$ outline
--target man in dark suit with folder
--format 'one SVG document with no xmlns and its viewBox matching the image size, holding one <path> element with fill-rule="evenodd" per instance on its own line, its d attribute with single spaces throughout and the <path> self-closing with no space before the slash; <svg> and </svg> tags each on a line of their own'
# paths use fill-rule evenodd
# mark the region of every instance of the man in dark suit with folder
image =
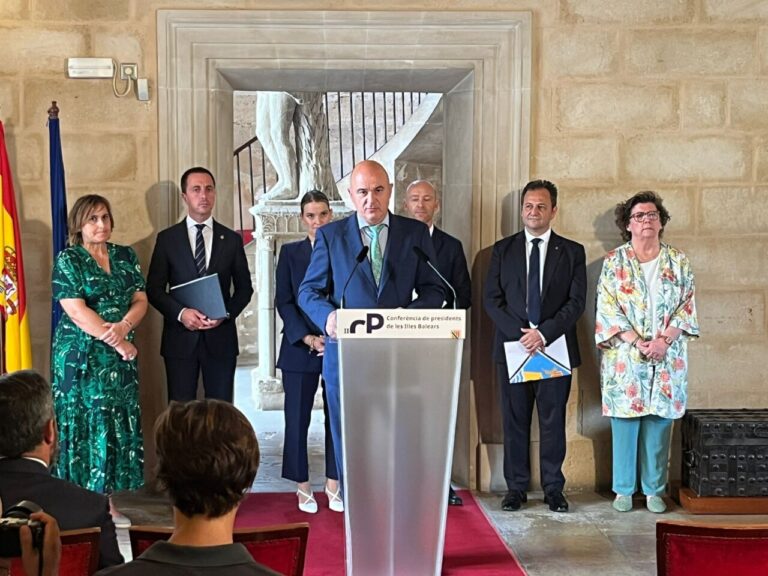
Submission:
<svg viewBox="0 0 768 576">
<path fill-rule="evenodd" d="M 529 354 L 550 344 L 565 335 L 571 369 L 580 364 L 575 324 L 584 311 L 586 295 L 586 271 L 584 246 L 553 233 L 550 226 L 557 212 L 557 187 L 547 180 L 535 180 L 524 186 L 520 207 L 525 230 L 497 242 L 494 246 L 485 286 L 484 301 L 486 310 L 496 326 L 494 352 L 501 389 L 501 407 L 504 437 L 504 474 L 508 490 L 502 502 L 502 510 L 517 511 L 527 499 L 526 491 L 530 482 L 529 446 L 532 411 L 535 402 L 539 419 L 541 480 L 546 502 L 553 512 L 567 512 L 569 505 L 563 494 L 565 479 L 561 469 L 566 454 L 565 422 L 566 410 L 571 384 L 571 375 L 530 382 L 510 383 L 505 355 L 504 341 L 519 341 Z"/>
<path fill-rule="evenodd" d="M 298 303 L 313 323 L 324 330 L 326 336 L 323 367 L 334 448 L 339 476 L 343 473 L 338 347 L 336 341 L 336 310 L 343 306 L 347 308 L 441 308 L 445 296 L 439 277 L 413 252 L 416 246 L 434 260 L 435 255 L 428 229 L 422 222 L 389 213 L 388 208 L 392 187 L 385 168 L 375 161 L 362 161 L 356 165 L 350 177 L 349 196 L 356 209 L 356 213 L 344 219 L 327 224 L 318 230 L 309 266 L 299 290 Z"/>
<path fill-rule="evenodd" d="M 232 401 L 236 360 L 239 350 L 235 320 L 248 303 L 253 293 L 251 278 L 241 236 L 212 219 L 216 196 L 215 179 L 209 170 L 196 166 L 186 171 L 181 178 L 182 199 L 187 207 L 188 215 L 184 220 L 158 234 L 147 277 L 147 293 L 150 303 L 164 315 L 161 352 L 165 362 L 169 400 L 189 401 L 195 398 L 198 379 L 201 372 L 206 397 Z M 210 318 L 203 312 L 191 306 L 186 306 L 174 297 L 171 288 L 216 273 L 226 312 L 223 318 Z"/>
</svg>

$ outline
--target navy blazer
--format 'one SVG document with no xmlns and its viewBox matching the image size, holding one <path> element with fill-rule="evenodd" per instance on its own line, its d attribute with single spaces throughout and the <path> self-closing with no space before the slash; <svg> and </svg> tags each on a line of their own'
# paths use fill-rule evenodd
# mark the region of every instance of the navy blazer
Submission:
<svg viewBox="0 0 768 576">
<path fill-rule="evenodd" d="M 225 320 L 217 327 L 209 330 L 193 331 L 187 330 L 177 318 L 184 307 L 169 294 L 170 287 L 193 280 L 199 276 L 190 244 L 185 220 L 160 232 L 157 237 L 148 272 L 146 289 L 149 302 L 164 316 L 161 350 L 163 357 L 188 358 L 193 356 L 200 337 L 204 340 L 208 352 L 214 355 L 225 356 L 237 355 L 239 351 L 235 319 L 250 301 L 253 291 L 250 274 L 241 236 L 232 230 L 214 221 L 211 253 L 207 274 L 217 273 L 229 318 Z"/>
<path fill-rule="evenodd" d="M 446 278 L 456 292 L 457 299 L 456 306 L 460 309 L 468 309 L 471 305 L 471 282 L 465 255 L 461 241 L 434 226 L 432 234 L 432 240 L 436 254 L 436 267 Z M 445 308 L 453 308 L 453 295 L 450 290 L 446 288 L 446 303 Z"/>
<path fill-rule="evenodd" d="M 312 253 L 312 246 L 308 237 L 303 240 L 284 244 L 280 251 L 276 272 L 275 307 L 283 322 L 282 340 L 278 360 L 276 366 L 285 371 L 320 374 L 322 370 L 322 357 L 313 352 L 301 339 L 308 334 L 322 336 L 322 331 L 318 329 L 299 307 L 297 300 L 299 288 L 308 267 Z"/>
<path fill-rule="evenodd" d="M 99 567 L 101 568 L 124 563 L 118 547 L 115 528 L 109 509 L 108 497 L 86 489 L 51 475 L 48 469 L 42 463 L 22 458 L 13 459 L 0 459 L 0 495 L 3 505 L 3 511 L 23 500 L 29 500 L 41 506 L 44 510 L 56 519 L 61 530 L 71 530 L 95 527 L 101 528 L 99 548 Z"/>
<path fill-rule="evenodd" d="M 585 307 L 587 283 L 586 278 L 585 249 L 582 245 L 558 235 L 552 231 L 545 260 L 541 294 L 541 321 L 537 329 L 550 344 L 565 333 L 571 368 L 581 365 L 575 326 Z M 525 231 L 521 231 L 494 244 L 484 292 L 484 302 L 486 310 L 496 326 L 494 357 L 497 362 L 506 363 L 503 342 L 519 340 L 523 334 L 521 330 L 530 326 L 527 316 L 527 264 Z"/>
<path fill-rule="evenodd" d="M 379 287 L 376 286 L 369 258 L 362 262 L 352 275 L 357 256 L 363 248 L 363 244 L 356 214 L 324 226 L 318 230 L 315 245 L 307 272 L 299 290 L 299 305 L 315 325 L 324 330 L 329 313 L 340 307 L 344 284 L 350 279 L 345 295 L 344 308 L 441 308 L 445 297 L 442 282 L 433 271 L 416 256 L 412 248 L 417 245 L 434 261 L 436 256 L 427 226 L 419 221 L 389 213 L 390 222 Z M 418 298 L 413 299 L 414 289 Z"/>
</svg>

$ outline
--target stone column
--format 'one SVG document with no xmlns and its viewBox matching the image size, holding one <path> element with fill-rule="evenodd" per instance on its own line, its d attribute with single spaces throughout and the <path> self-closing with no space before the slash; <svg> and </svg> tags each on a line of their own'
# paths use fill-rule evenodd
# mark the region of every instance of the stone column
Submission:
<svg viewBox="0 0 768 576">
<path fill-rule="evenodd" d="M 276 340 L 274 298 L 278 227 L 283 228 L 284 240 L 300 239 L 298 206 L 294 203 L 281 203 L 277 205 L 270 203 L 260 203 L 249 209 L 255 218 L 256 224 L 255 232 L 257 280 L 258 366 L 252 372 L 252 384 L 254 388 L 254 395 L 259 409 L 279 409 L 282 405 L 282 392 L 281 381 L 276 376 L 275 362 L 276 358 Z"/>
<path fill-rule="evenodd" d="M 275 356 L 274 285 L 272 278 L 272 273 L 275 269 L 275 245 L 274 230 L 265 229 L 265 224 L 271 223 L 260 218 L 257 222 L 256 260 L 257 270 L 262 272 L 258 277 L 258 303 L 257 307 L 258 321 L 258 330 L 259 376 L 263 379 L 274 379 L 275 375 L 274 360 Z"/>
</svg>

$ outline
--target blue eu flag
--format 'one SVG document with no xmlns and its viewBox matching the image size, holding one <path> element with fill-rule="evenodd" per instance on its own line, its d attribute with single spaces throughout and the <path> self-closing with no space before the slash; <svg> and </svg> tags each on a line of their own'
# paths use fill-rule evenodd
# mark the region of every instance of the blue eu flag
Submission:
<svg viewBox="0 0 768 576">
<path fill-rule="evenodd" d="M 67 209 L 65 177 L 61 145 L 59 121 L 58 116 L 59 110 L 54 100 L 52 107 L 48 110 L 49 116 L 48 124 L 50 145 L 50 177 L 53 249 L 53 261 L 55 261 L 59 253 L 67 247 L 68 232 L 67 223 Z M 51 342 L 60 317 L 63 312 L 58 302 L 54 301 L 52 305 L 51 334 Z"/>
</svg>

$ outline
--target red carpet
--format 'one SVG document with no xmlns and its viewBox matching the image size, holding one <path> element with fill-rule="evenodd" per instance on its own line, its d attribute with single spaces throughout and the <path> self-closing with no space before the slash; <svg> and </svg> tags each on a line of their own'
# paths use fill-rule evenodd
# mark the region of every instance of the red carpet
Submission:
<svg viewBox="0 0 768 576">
<path fill-rule="evenodd" d="M 285 523 L 306 522 L 310 524 L 309 538 L 305 569 L 305 576 L 343 576 L 345 572 L 344 559 L 344 537 L 343 514 L 332 512 L 327 508 L 327 497 L 319 492 L 315 494 L 320 509 L 317 514 L 304 514 L 296 508 L 296 496 L 292 493 L 252 493 L 241 506 L 237 516 L 236 527 L 253 527 Z M 470 493 L 466 491 L 458 491 L 465 504 L 461 507 L 449 507 L 442 574 L 448 576 L 466 575 L 489 576 L 524 576 L 525 572 L 512 553 L 501 540 Z"/>
</svg>

